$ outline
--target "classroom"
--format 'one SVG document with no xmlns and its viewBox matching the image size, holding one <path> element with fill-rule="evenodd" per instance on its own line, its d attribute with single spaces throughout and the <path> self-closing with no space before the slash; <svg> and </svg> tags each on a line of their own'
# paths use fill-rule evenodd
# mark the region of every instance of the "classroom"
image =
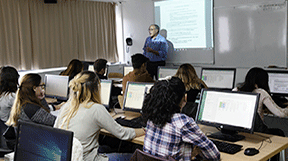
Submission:
<svg viewBox="0 0 288 161">
<path fill-rule="evenodd" d="M 123 71 L 125 66 L 132 66 L 131 56 L 137 53 L 143 53 L 143 46 L 149 34 L 147 30 L 151 24 L 157 23 L 157 17 L 154 4 L 162 0 L 27 0 L 19 0 L 19 2 L 7 0 L 0 1 L 0 7 L 4 12 L 0 13 L 0 30 L 5 32 L 0 33 L 0 66 L 13 66 L 18 70 L 21 79 L 26 73 L 36 73 L 40 75 L 42 80 L 47 79 L 45 75 L 57 75 L 64 70 L 72 59 L 79 59 L 84 63 L 88 63 L 89 68 L 93 68 L 93 62 L 99 58 L 108 60 L 108 72 L 119 70 Z M 287 30 L 288 4 L 286 0 L 206 0 L 212 3 L 212 33 L 207 37 L 212 45 L 204 48 L 184 49 L 172 49 L 168 54 L 165 68 L 177 69 L 182 64 L 187 63 L 193 65 L 199 78 L 203 68 L 220 68 L 235 69 L 233 88 L 244 82 L 247 72 L 253 67 L 258 67 L 269 70 L 286 73 L 287 69 Z M 288 160 L 288 145 L 278 145 L 277 150 L 272 148 L 274 154 L 260 155 L 250 158 L 243 154 L 244 149 L 233 156 L 240 160 L 246 159 L 257 160 L 266 160 L 281 151 L 280 156 L 281 161 Z M 266 114 L 263 121 L 272 128 L 280 128 L 288 137 L 288 119 Z M 143 145 L 144 136 L 132 140 L 133 143 Z M 233 155 L 221 153 L 222 160 L 229 160 Z M 255 138 L 259 142 L 254 135 L 244 134 L 252 143 Z M 216 130 L 200 126 L 201 130 L 210 130 L 214 132 Z M 135 118 L 134 114 L 127 114 L 126 118 Z M 102 135 L 112 135 L 108 132 L 101 130 Z M 246 145 L 247 140 L 243 146 L 253 146 L 250 142 Z M 274 138 L 277 143 L 281 138 Z M 113 89 L 111 81 L 109 85 Z M 36 21 L 29 21 L 30 18 Z"/>
</svg>

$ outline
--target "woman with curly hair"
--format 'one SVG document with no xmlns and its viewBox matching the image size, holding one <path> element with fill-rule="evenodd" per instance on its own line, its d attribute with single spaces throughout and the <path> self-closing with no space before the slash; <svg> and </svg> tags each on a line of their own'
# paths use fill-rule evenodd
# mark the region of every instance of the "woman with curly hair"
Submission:
<svg viewBox="0 0 288 161">
<path fill-rule="evenodd" d="M 203 133 L 192 118 L 180 113 L 181 108 L 185 105 L 185 87 L 183 83 L 178 77 L 173 77 L 169 80 L 165 80 L 157 82 L 154 85 L 150 90 L 150 93 L 146 97 L 142 109 L 144 119 L 147 120 L 146 133 L 145 137 L 144 142 L 143 150 L 148 153 L 159 157 L 164 157 L 171 156 L 178 160 L 191 160 L 193 148 L 197 146 L 199 147 L 205 159 L 216 160 L 220 160 L 220 154 L 216 147 Z"/>
<path fill-rule="evenodd" d="M 83 156 L 84 160 L 90 161 L 95 160 L 108 160 L 108 157 L 102 154 L 98 154 L 99 142 L 98 142 L 100 131 L 101 129 L 105 129 L 118 138 L 123 140 L 127 140 L 132 139 L 145 133 L 143 129 L 124 128 L 115 121 L 111 116 L 103 105 L 101 105 L 100 92 L 101 87 L 99 77 L 93 72 L 87 71 L 83 71 L 77 75 L 69 82 L 70 92 L 69 101 L 61 107 L 61 111 L 55 123 L 54 127 L 70 130 L 74 132 L 74 136 L 80 141 L 83 147 Z M 121 154 L 118 155 L 121 157 Z"/>
</svg>

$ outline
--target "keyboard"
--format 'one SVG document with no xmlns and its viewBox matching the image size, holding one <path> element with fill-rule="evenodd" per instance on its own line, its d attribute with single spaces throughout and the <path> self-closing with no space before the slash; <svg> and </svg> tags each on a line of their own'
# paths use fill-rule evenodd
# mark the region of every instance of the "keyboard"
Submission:
<svg viewBox="0 0 288 161">
<path fill-rule="evenodd" d="M 229 143 L 215 140 L 212 140 L 210 139 L 216 146 L 220 152 L 222 152 L 230 154 L 234 154 L 238 152 L 242 149 L 243 146 L 241 145 Z"/>
<path fill-rule="evenodd" d="M 123 126 L 134 128 L 139 128 L 146 127 L 146 124 L 144 122 L 142 117 L 141 116 L 130 120 L 119 117 L 115 119 L 116 122 Z"/>
</svg>

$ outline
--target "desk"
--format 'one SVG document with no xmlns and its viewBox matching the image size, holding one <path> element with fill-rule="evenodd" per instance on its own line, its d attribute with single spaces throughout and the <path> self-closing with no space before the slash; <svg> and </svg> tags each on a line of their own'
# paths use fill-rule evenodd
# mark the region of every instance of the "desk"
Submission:
<svg viewBox="0 0 288 161">
<path fill-rule="evenodd" d="M 241 151 L 233 155 L 221 152 L 221 160 L 224 161 L 231 161 L 229 160 L 238 161 L 245 161 L 254 160 L 265 161 L 267 160 L 276 154 L 285 149 L 288 148 L 288 139 L 287 137 L 283 137 L 266 134 L 260 133 L 248 134 L 250 133 L 239 133 L 244 136 L 247 137 L 243 140 L 234 143 L 236 144 L 243 145 L 243 147 Z M 264 140 L 264 137 L 270 138 L 272 142 L 273 143 L 269 143 L 265 141 L 264 141 L 259 154 L 252 156 L 248 156 L 244 155 L 244 150 L 249 147 L 252 147 L 257 149 L 260 147 L 262 140 Z M 114 118 L 125 115 L 127 119 L 131 119 L 140 116 L 140 114 L 138 113 L 131 112 L 125 111 L 125 114 L 119 114 L 115 115 L 112 111 L 111 114 Z M 209 132 L 215 132 L 219 131 L 216 128 L 203 125 L 199 125 L 200 128 L 204 133 Z M 142 145 L 144 144 L 144 136 L 141 136 L 131 140 L 131 142 Z M 101 134 L 108 135 L 112 136 L 110 133 L 105 130 L 101 130 Z"/>
</svg>

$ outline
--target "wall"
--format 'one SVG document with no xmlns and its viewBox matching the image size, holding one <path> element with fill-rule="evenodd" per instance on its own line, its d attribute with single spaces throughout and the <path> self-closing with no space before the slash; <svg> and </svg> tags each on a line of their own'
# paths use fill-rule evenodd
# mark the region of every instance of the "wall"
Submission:
<svg viewBox="0 0 288 161">
<path fill-rule="evenodd" d="M 154 22 L 153 9 L 153 1 L 149 0 L 134 0 L 130 1 L 122 2 L 123 16 L 123 22 L 124 38 L 131 36 L 133 39 L 133 45 L 130 49 L 130 53 L 125 53 L 125 61 L 129 60 L 130 54 L 133 54 L 137 52 L 143 53 L 142 49 L 145 39 L 148 36 L 147 27 Z M 284 0 L 240 0 L 242 1 L 236 0 L 214 0 L 214 8 L 228 7 L 240 5 L 244 5 L 260 3 L 275 3 L 284 2 Z M 236 72 L 236 84 L 244 81 L 245 76 L 250 67 L 232 66 L 228 67 L 236 67 L 237 71 Z M 195 66 L 198 76 L 200 75 L 201 67 L 213 66 L 217 67 L 218 66 L 226 66 L 222 64 L 217 64 L 216 61 L 214 65 L 202 64 L 192 64 Z M 217 56 L 217 53 L 214 55 Z M 126 46 L 123 47 L 126 48 Z M 263 67 L 265 66 L 260 66 Z"/>
</svg>

